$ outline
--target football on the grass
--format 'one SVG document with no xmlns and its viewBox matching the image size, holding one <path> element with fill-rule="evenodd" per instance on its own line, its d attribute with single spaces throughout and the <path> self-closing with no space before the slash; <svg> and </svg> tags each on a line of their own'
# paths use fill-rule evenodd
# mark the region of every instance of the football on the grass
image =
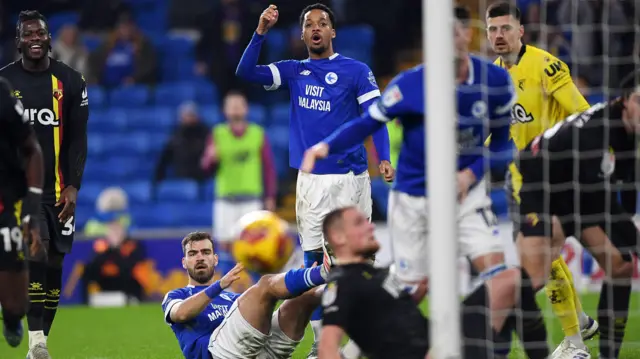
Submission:
<svg viewBox="0 0 640 359">
<path fill-rule="evenodd" d="M 239 233 L 237 238 L 232 247 L 232 253 L 237 263 L 243 264 L 246 269 L 263 274 L 271 273 L 275 273 L 282 269 L 291 256 L 295 246 L 294 238 L 290 232 L 288 223 L 272 212 L 268 211 L 256 211 L 243 216 L 239 221 L 236 233 Z"/>
</svg>

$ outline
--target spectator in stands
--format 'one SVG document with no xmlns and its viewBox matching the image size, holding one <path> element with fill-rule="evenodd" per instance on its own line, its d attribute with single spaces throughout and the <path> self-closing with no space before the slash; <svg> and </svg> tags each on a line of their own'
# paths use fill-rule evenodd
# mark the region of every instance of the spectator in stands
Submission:
<svg viewBox="0 0 640 359">
<path fill-rule="evenodd" d="M 83 281 L 88 297 L 103 292 L 114 292 L 123 293 L 121 297 L 125 303 L 134 298 L 138 301 L 143 300 L 144 288 L 148 287 L 146 283 L 150 277 L 150 267 L 147 261 L 145 248 L 141 243 L 129 237 L 126 227 L 114 217 L 110 222 L 106 223 L 106 232 L 104 237 L 95 241 L 93 257 L 85 267 L 83 275 Z"/>
<path fill-rule="evenodd" d="M 246 90 L 247 85 L 238 79 L 235 75 L 235 70 L 243 53 L 246 43 L 246 39 L 250 38 L 256 26 L 256 21 L 264 6 L 252 6 L 260 1 L 221 0 L 214 13 L 214 18 L 208 20 L 200 30 L 202 36 L 196 46 L 196 53 L 197 61 L 195 71 L 200 75 L 208 75 L 219 87 L 222 93 L 226 93 L 232 89 L 241 89 Z"/>
<path fill-rule="evenodd" d="M 210 137 L 201 162 L 203 168 L 209 170 L 215 170 L 215 196 L 213 212 L 213 223 L 214 235 L 220 243 L 220 249 L 229 251 L 231 242 L 234 238 L 233 227 L 242 216 L 253 211 L 266 209 L 271 211 L 275 210 L 276 192 L 276 173 L 273 156 L 268 140 L 262 127 L 247 121 L 248 107 L 245 96 L 238 92 L 231 92 L 224 98 L 224 112 L 226 123 L 215 126 Z"/>
<path fill-rule="evenodd" d="M 52 56 L 78 71 L 86 77 L 91 78 L 87 71 L 88 52 L 80 40 L 78 29 L 75 25 L 68 24 L 64 26 L 59 32 L 52 45 Z"/>
<path fill-rule="evenodd" d="M 166 178 L 168 169 L 173 169 L 173 178 L 190 179 L 198 181 L 204 181 L 208 175 L 200 166 L 200 158 L 204 150 L 209 132 L 209 128 L 200 121 L 197 104 L 190 102 L 185 102 L 178 108 L 179 119 L 179 123 L 175 131 L 164 147 L 156 167 L 155 175 L 153 180 L 154 184 L 158 184 Z"/>
<path fill-rule="evenodd" d="M 97 217 L 91 219 L 85 224 L 84 231 L 85 236 L 90 237 L 97 237 L 106 235 L 107 231 L 107 224 L 117 220 L 127 231 L 131 225 L 131 219 L 128 210 L 128 196 L 122 188 L 118 187 L 110 187 L 103 190 L 98 197 L 96 204 Z"/>
<path fill-rule="evenodd" d="M 114 87 L 122 85 L 143 84 L 154 84 L 157 79 L 157 60 L 155 50 L 151 42 L 138 28 L 129 14 L 123 14 L 119 20 L 114 31 L 109 35 L 107 39 L 90 57 L 90 70 L 101 84 L 108 87 Z"/>
</svg>

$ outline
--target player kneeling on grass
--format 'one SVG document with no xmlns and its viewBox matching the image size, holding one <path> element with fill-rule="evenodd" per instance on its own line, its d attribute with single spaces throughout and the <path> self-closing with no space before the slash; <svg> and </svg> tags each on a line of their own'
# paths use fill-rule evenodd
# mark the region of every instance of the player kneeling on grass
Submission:
<svg viewBox="0 0 640 359">
<path fill-rule="evenodd" d="M 195 232 L 187 235 L 182 242 L 184 256 L 181 262 L 189 275 L 189 284 L 185 287 L 171 291 L 165 297 L 162 303 L 165 319 L 175 334 L 186 359 L 289 359 L 302 338 L 313 311 L 320 303 L 320 289 L 309 290 L 325 283 L 327 265 L 298 269 L 279 274 L 262 276 L 258 282 L 241 295 L 225 291 L 238 278 L 243 266 L 237 265 L 217 282 L 213 280 L 214 270 L 218 261 L 210 234 L 203 232 Z M 295 298 L 287 300 L 274 312 L 278 300 Z"/>
<path fill-rule="evenodd" d="M 618 202 L 612 178 L 634 183 L 635 179 L 637 144 L 635 135 L 640 134 L 640 72 L 635 72 L 623 80 L 620 87 L 625 91 L 623 96 L 608 103 L 600 103 L 581 113 L 570 116 L 531 141 L 520 154 L 519 169 L 523 179 L 523 185 L 520 191 L 520 233 L 517 241 L 523 267 L 529 271 L 535 288 L 542 288 L 545 284 L 550 265 L 551 238 L 555 230 L 564 231 L 563 235 L 575 235 L 592 254 L 606 274 L 598 306 L 600 327 L 600 359 L 618 358 L 625 331 L 628 316 L 633 268 L 632 253 L 636 252 L 638 231 L 629 212 Z M 560 226 L 552 226 L 554 216 L 560 220 Z M 561 356 L 561 358 L 576 358 L 576 356 Z"/>
</svg>

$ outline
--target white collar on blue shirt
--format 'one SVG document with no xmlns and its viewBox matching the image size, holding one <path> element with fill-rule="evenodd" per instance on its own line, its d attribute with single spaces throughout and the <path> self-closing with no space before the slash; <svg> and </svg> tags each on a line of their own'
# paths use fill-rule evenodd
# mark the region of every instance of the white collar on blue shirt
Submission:
<svg viewBox="0 0 640 359">
<path fill-rule="evenodd" d="M 466 82 L 468 85 L 472 85 L 474 82 L 474 67 L 473 62 L 470 56 L 468 58 L 468 78 L 467 78 Z"/>
</svg>

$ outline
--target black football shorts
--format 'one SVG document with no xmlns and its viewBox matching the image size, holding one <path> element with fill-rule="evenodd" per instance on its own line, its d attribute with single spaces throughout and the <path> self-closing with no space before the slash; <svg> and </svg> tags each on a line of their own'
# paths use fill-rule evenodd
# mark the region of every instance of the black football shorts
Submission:
<svg viewBox="0 0 640 359">
<path fill-rule="evenodd" d="M 15 203 L 10 204 L 4 203 L 0 203 L 0 271 L 21 271 L 26 269 L 25 256 L 26 244 L 22 230 L 19 225 L 18 216 Z"/>
<path fill-rule="evenodd" d="M 42 239 L 49 242 L 49 250 L 54 250 L 59 253 L 66 254 L 70 253 L 74 239 L 75 227 L 75 216 L 70 217 L 67 221 L 61 223 L 58 217 L 64 206 L 63 204 L 57 207 L 52 204 L 42 204 L 41 207 L 40 229 Z"/>
</svg>

